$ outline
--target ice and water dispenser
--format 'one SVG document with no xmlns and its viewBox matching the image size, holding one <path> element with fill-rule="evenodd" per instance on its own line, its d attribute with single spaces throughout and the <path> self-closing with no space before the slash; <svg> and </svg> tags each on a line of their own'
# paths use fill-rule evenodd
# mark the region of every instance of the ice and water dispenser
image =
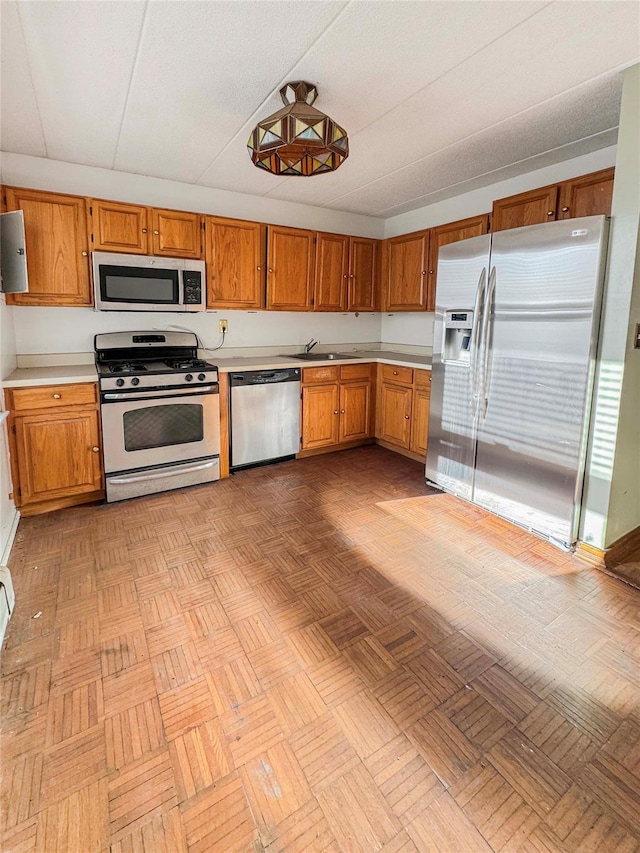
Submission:
<svg viewBox="0 0 640 853">
<path fill-rule="evenodd" d="M 446 311 L 444 319 L 444 342 L 442 362 L 466 366 L 470 366 L 470 354 L 473 323 L 473 311 L 461 310 Z"/>
</svg>

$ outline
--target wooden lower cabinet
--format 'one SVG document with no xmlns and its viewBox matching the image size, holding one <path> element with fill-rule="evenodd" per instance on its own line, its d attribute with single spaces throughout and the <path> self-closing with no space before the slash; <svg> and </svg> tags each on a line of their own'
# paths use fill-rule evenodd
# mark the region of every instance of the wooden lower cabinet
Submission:
<svg viewBox="0 0 640 853">
<path fill-rule="evenodd" d="M 422 458 L 426 457 L 430 403 L 431 371 L 386 365 L 379 365 L 379 383 L 377 399 L 376 428 L 376 437 L 382 442 L 406 451 L 411 455 Z"/>
<path fill-rule="evenodd" d="M 62 507 L 99 499 L 104 496 L 100 420 L 95 386 L 88 384 L 73 386 L 50 386 L 33 389 L 10 389 L 5 392 L 11 412 L 10 442 L 14 485 L 14 502 L 23 515 L 37 514 Z M 60 389 L 76 389 L 76 397 L 81 396 L 77 389 L 91 389 L 94 402 L 81 405 L 71 405 L 64 400 Z M 28 410 L 29 401 L 38 409 Z"/>
<path fill-rule="evenodd" d="M 310 368 L 303 369 L 302 402 L 302 434 L 301 451 L 335 447 L 343 444 L 366 440 L 372 436 L 372 388 L 370 364 Z"/>
</svg>

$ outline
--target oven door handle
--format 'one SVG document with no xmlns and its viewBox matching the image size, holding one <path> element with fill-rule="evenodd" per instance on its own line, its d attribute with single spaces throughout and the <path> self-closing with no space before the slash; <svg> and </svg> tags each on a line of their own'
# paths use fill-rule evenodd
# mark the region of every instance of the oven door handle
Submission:
<svg viewBox="0 0 640 853">
<path fill-rule="evenodd" d="M 120 393 L 112 392 L 102 392 L 102 398 L 104 401 L 117 400 L 129 400 L 133 401 L 158 398 L 178 398 L 198 396 L 209 393 L 215 394 L 220 392 L 217 385 L 210 385 L 208 386 L 195 386 L 191 392 L 186 392 L 181 389 L 160 389 L 144 392 L 145 391 L 124 392 Z"/>
<path fill-rule="evenodd" d="M 172 469 L 165 469 L 160 472 L 135 475 L 124 477 L 115 477 L 107 476 L 110 483 L 116 485 L 122 485 L 142 482 L 150 480 L 161 479 L 171 476 L 176 476 L 208 469 L 217 466 L 220 460 L 216 459 L 194 465 L 181 466 L 177 466 Z"/>
</svg>

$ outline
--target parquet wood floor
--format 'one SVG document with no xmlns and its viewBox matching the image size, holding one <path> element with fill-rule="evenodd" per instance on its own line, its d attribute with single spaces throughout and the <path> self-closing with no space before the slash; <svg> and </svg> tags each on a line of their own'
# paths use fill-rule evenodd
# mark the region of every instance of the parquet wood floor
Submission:
<svg viewBox="0 0 640 853">
<path fill-rule="evenodd" d="M 2 664 L 2 849 L 8 853 L 292 853 L 532 851 L 640 852 L 640 593 L 470 505 L 426 489 L 421 466 L 375 446 L 240 473 L 217 484 L 111 505 L 77 508 L 21 521 L 11 565 L 19 604 L 7 632 Z"/>
</svg>

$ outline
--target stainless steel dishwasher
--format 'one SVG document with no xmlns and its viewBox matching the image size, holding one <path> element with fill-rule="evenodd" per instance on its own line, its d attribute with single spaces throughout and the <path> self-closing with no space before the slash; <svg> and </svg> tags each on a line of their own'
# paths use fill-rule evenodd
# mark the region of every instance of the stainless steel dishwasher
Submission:
<svg viewBox="0 0 640 853">
<path fill-rule="evenodd" d="M 232 470 L 248 466 L 277 461 L 291 457 L 300 450 L 300 368 L 284 369 L 230 373 L 230 433 L 231 451 L 230 466 Z"/>
</svg>

